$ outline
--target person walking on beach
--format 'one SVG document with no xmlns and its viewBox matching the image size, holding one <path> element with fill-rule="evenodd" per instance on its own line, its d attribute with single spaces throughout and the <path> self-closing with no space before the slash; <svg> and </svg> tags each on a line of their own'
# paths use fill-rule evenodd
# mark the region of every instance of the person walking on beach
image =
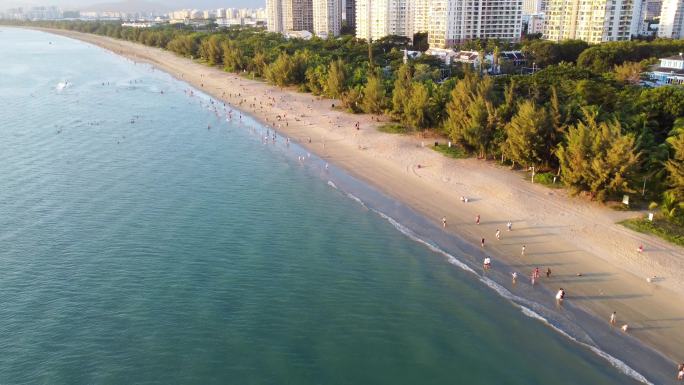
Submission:
<svg viewBox="0 0 684 385">
<path fill-rule="evenodd" d="M 480 223 L 480 214 L 477 214 L 475 218 L 475 221 L 478 226 Z"/>
<path fill-rule="evenodd" d="M 551 270 L 548 266 L 546 272 L 546 277 L 549 278 L 550 278 L 551 274 Z"/>
<path fill-rule="evenodd" d="M 518 276 L 517 272 L 514 272 L 511 274 L 512 278 L 512 282 L 515 286 L 517 279 L 517 274 Z"/>
<path fill-rule="evenodd" d="M 485 238 L 483 238 L 485 237 L 481 238 L 481 247 L 484 248 L 485 244 Z"/>
<path fill-rule="evenodd" d="M 498 229 L 497 229 L 495 234 L 498 241 L 499 240 L 500 240 L 501 231 Z"/>
<path fill-rule="evenodd" d="M 526 247 L 524 244 L 521 249 L 521 256 L 525 256 L 525 253 Z"/>
<path fill-rule="evenodd" d="M 681 370 L 680 369 L 677 375 L 677 380 L 681 381 L 684 380 L 684 369 Z"/>
<path fill-rule="evenodd" d="M 507 224 L 507 231 L 512 231 L 512 222 L 509 221 Z"/>
<path fill-rule="evenodd" d="M 446 217 L 443 217 L 442 220 L 443 228 L 446 228 L 447 226 L 447 222 Z"/>
<path fill-rule="evenodd" d="M 613 311 L 610 317 L 610 322 L 611 326 L 615 326 L 616 324 L 616 313 L 617 312 Z"/>
</svg>

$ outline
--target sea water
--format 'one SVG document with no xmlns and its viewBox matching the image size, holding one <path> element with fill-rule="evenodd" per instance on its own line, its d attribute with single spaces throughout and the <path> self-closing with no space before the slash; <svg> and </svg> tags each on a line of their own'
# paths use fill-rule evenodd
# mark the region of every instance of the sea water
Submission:
<svg viewBox="0 0 684 385">
<path fill-rule="evenodd" d="M 548 327 L 487 287 L 477 275 L 454 265 L 459 255 L 448 256 L 397 231 L 401 224 L 353 199 L 327 177 L 324 162 L 281 138 L 265 140 L 266 128 L 236 110 L 228 120 L 228 108 L 168 75 L 87 44 L 39 32 L 0 27 L 0 375 L 0 384 L 573 384 L 633 384 L 637 382 L 585 347 Z"/>
</svg>

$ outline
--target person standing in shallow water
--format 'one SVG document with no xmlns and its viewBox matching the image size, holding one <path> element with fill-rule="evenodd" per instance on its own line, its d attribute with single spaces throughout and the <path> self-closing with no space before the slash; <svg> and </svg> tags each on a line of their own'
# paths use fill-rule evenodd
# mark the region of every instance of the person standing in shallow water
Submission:
<svg viewBox="0 0 684 385">
<path fill-rule="evenodd" d="M 565 292 L 563 288 L 560 288 L 557 293 L 556 295 L 556 299 L 559 304 L 563 301 L 565 296 Z"/>
<path fill-rule="evenodd" d="M 611 326 L 615 326 L 616 324 L 616 313 L 617 312 L 613 311 L 610 317 L 610 322 Z"/>
</svg>

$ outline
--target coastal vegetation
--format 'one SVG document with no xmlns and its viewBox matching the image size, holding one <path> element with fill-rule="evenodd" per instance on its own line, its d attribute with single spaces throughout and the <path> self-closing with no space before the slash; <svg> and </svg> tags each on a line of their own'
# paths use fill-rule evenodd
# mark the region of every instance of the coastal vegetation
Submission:
<svg viewBox="0 0 684 385">
<path fill-rule="evenodd" d="M 651 221 L 645 218 L 635 218 L 626 220 L 621 222 L 622 225 L 628 228 L 641 233 L 650 234 L 657 236 L 679 246 L 684 246 L 684 228 L 680 224 L 669 221 L 661 217 L 658 217 Z"/>
<path fill-rule="evenodd" d="M 177 54 L 275 85 L 340 100 L 343 107 L 354 113 L 386 114 L 394 122 L 385 129 L 396 133 L 434 129 L 458 146 L 443 151 L 452 154 L 470 153 L 484 159 L 496 159 L 514 168 L 535 170 L 544 180 L 565 185 L 574 193 L 600 200 L 620 199 L 626 193 L 644 205 L 653 200 L 672 209 L 671 215 L 661 217 L 670 223 L 684 222 L 684 87 L 671 86 L 651 88 L 640 85 L 641 72 L 658 58 L 684 51 L 684 40 L 667 40 L 616 42 L 594 45 L 572 40 L 558 43 L 534 39 L 525 40 L 518 44 L 478 40 L 469 42 L 460 48 L 492 52 L 507 74 L 489 76 L 483 67 L 453 63 L 448 65 L 433 56 L 423 55 L 405 62 L 403 49 L 425 49 L 424 39 L 418 39 L 415 48 L 407 38 L 391 36 L 369 43 L 346 34 L 338 38 L 302 40 L 247 27 L 213 28 L 201 31 L 185 26 L 163 26 L 147 29 L 125 28 L 118 23 L 69 21 L 65 22 L 20 22 L 31 26 L 67 29 L 122 39 L 168 50 Z M 535 72 L 524 74 L 498 58 L 502 50 L 522 49 Z"/>
</svg>

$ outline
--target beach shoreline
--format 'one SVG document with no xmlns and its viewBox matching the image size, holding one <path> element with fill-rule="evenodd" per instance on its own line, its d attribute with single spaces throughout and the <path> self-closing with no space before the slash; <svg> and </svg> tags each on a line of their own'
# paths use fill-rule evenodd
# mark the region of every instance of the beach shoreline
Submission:
<svg viewBox="0 0 684 385">
<path fill-rule="evenodd" d="M 631 334 L 646 345 L 661 352 L 672 361 L 682 360 L 680 346 L 684 345 L 684 309 L 676 304 L 684 292 L 684 261 L 682 249 L 655 238 L 625 229 L 614 223 L 632 214 L 613 211 L 598 204 L 570 197 L 563 191 L 553 190 L 524 181 L 516 174 L 490 163 L 473 159 L 455 160 L 424 147 L 419 138 L 377 132 L 378 123 L 366 115 L 355 115 L 331 108 L 336 101 L 278 88 L 203 65 L 162 50 L 100 36 L 60 30 L 43 30 L 90 43 L 134 60 L 148 63 L 243 111 L 295 140 L 310 151 L 437 223 L 445 216 L 448 221 L 447 230 L 476 245 L 481 237 L 488 239 L 483 255 L 491 255 L 519 273 L 523 281 L 534 266 L 553 268 L 552 278 L 539 280 L 552 294 L 560 284 L 569 293 L 568 302 L 607 320 L 612 311 L 617 311 L 620 322 L 630 324 Z M 497 228 L 504 234 L 500 242 L 493 236 Z M 649 283 L 645 277 L 660 276 L 659 282 Z M 506 232 L 507 221 L 513 221 L 513 232 Z M 645 245 L 644 254 L 635 253 L 639 244 Z M 467 196 L 471 202 L 460 203 L 459 196 Z M 474 217 L 481 214 L 481 224 L 475 224 Z M 520 250 L 523 243 L 527 247 L 524 257 Z M 287 124 L 277 118 L 287 115 Z M 358 120 L 361 130 L 353 128 Z"/>
</svg>

